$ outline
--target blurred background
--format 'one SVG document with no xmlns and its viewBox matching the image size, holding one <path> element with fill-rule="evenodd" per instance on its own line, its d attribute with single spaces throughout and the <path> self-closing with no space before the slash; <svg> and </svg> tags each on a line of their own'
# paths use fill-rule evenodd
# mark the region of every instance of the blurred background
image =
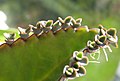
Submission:
<svg viewBox="0 0 120 81">
<path fill-rule="evenodd" d="M 85 24 L 89 26 L 90 27 L 98 26 L 98 24 L 102 24 L 107 27 L 118 27 L 119 29 L 120 22 L 119 24 L 120 18 L 120 0 L 11 0 L 0 0 L 0 11 L 4 12 L 4 13 L 7 17 L 6 21 L 7 25 L 11 28 L 15 28 L 19 26 L 26 27 L 29 25 L 27 24 L 36 24 L 37 21 L 42 20 L 46 20 L 51 19 L 55 21 L 57 18 L 59 16 L 63 18 L 64 18 L 69 15 L 74 17 L 75 18 L 79 18 L 79 17 L 83 18 L 83 24 Z M 4 19 L 0 17 L 0 21 L 2 19 Z M 2 20 L 5 21 L 5 20 L 6 19 Z"/>
<path fill-rule="evenodd" d="M 27 28 L 28 24 L 32 24 L 35 25 L 37 21 L 42 20 L 48 20 L 48 19 L 56 21 L 59 16 L 63 18 L 64 18 L 67 16 L 73 16 L 73 18 L 83 18 L 83 20 L 82 24 L 84 25 L 88 25 L 89 28 L 96 27 L 100 24 L 104 24 L 102 25 L 106 27 L 106 28 L 113 27 L 117 28 L 118 32 L 118 37 L 120 33 L 120 27 L 119 29 L 120 23 L 120 0 L 0 0 L 0 30 L 5 30 L 11 28 L 17 28 L 18 26 Z M 116 71 L 116 73 L 114 81 L 120 81 L 120 65 Z"/>
</svg>

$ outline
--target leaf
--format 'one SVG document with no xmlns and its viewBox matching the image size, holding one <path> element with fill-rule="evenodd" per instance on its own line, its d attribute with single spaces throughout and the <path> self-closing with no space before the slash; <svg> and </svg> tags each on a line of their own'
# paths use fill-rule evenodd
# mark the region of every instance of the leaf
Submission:
<svg viewBox="0 0 120 81">
<path fill-rule="evenodd" d="M 71 29 L 69 29 L 66 31 L 61 30 L 59 31 L 55 34 L 53 34 L 50 32 L 39 37 L 39 39 L 33 35 L 24 43 L 20 39 L 13 44 L 12 47 L 6 48 L 4 47 L 0 48 L 0 81 L 57 81 L 60 76 L 61 76 L 63 68 L 66 64 L 68 64 L 70 58 L 73 52 L 73 51 L 82 49 L 83 48 L 84 48 L 88 40 L 93 40 L 93 38 L 96 32 L 93 30 L 89 31 L 91 32 L 86 32 L 85 28 L 82 28 L 77 31 L 78 32 L 73 32 L 73 30 Z M 106 61 L 104 64 L 104 62 L 98 65 L 99 64 L 91 64 L 88 66 L 87 67 L 87 74 L 85 77 L 81 77 L 74 80 L 71 81 L 84 81 L 89 79 L 91 81 L 105 81 L 109 79 L 107 77 L 107 79 L 102 76 L 105 76 L 110 78 L 111 74 L 114 71 L 118 61 L 118 56 L 115 60 L 111 60 L 107 65 Z M 107 70 L 105 69 L 107 68 L 109 69 L 109 73 L 107 72 L 102 72 Z M 115 58 L 115 57 L 116 54 L 109 59 Z M 95 76 L 100 76 L 100 80 L 97 79 L 99 78 Z M 112 65 L 110 65 L 114 63 L 115 62 L 114 66 Z"/>
</svg>

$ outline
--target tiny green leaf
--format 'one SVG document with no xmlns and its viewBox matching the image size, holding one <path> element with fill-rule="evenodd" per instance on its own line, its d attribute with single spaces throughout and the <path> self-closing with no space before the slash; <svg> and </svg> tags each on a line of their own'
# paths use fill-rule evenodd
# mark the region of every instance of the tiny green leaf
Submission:
<svg viewBox="0 0 120 81">
<path fill-rule="evenodd" d="M 107 34 L 110 35 L 115 38 L 116 36 L 116 29 L 115 28 L 111 28 L 107 30 Z"/>
<path fill-rule="evenodd" d="M 79 76 L 84 76 L 86 74 L 86 70 L 82 65 L 80 68 L 79 66 L 78 74 L 79 72 Z"/>
<path fill-rule="evenodd" d="M 51 27 L 53 23 L 53 20 L 48 20 L 46 23 L 46 27 Z"/>
<path fill-rule="evenodd" d="M 78 18 L 77 20 L 76 18 L 76 23 L 81 24 L 82 20 L 82 18 Z"/>
<path fill-rule="evenodd" d="M 106 36 L 100 36 L 99 39 L 100 42 L 104 43 L 106 40 Z"/>
<path fill-rule="evenodd" d="M 78 60 L 81 60 L 83 57 L 83 52 L 79 52 L 76 56 L 77 61 Z"/>
<path fill-rule="evenodd" d="M 64 19 L 64 23 L 70 23 L 72 18 L 73 17 L 69 16 Z"/>
</svg>

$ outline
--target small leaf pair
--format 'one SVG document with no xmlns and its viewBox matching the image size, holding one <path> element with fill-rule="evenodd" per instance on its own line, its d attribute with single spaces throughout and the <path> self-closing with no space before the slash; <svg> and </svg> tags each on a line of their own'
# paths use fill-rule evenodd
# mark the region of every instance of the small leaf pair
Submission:
<svg viewBox="0 0 120 81">
<path fill-rule="evenodd" d="M 19 27 L 18 28 L 20 37 L 23 39 L 27 39 L 29 36 L 30 31 L 31 33 L 31 27 L 29 27 L 26 29 Z"/>
<path fill-rule="evenodd" d="M 61 25 L 62 25 L 58 19 L 53 25 L 51 31 L 52 29 L 53 33 L 57 32 L 58 31 L 62 28 Z"/>
<path fill-rule="evenodd" d="M 14 41 L 16 34 L 14 33 L 5 33 L 3 34 L 6 39 L 5 42 L 8 44 L 12 44 Z"/>
<path fill-rule="evenodd" d="M 94 42 L 96 41 L 88 41 L 87 44 L 88 53 L 92 53 L 98 51 L 99 49 L 98 45 Z"/>
<path fill-rule="evenodd" d="M 115 47 L 118 47 L 117 41 L 118 43 L 118 38 L 116 34 L 116 30 L 117 31 L 115 28 L 111 28 L 107 30 L 107 39 L 109 43 L 114 44 L 115 44 Z"/>
<path fill-rule="evenodd" d="M 82 66 L 84 66 L 88 65 L 89 60 L 88 59 L 86 56 L 85 57 L 82 51 L 79 51 L 81 52 L 75 51 L 73 54 L 72 58 L 71 56 L 70 64 L 68 65 L 73 66 L 75 64 L 73 63 L 80 62 L 78 63 Z"/>
<path fill-rule="evenodd" d="M 79 19 L 74 20 L 76 19 L 72 19 L 72 20 L 71 23 L 72 21 L 72 26 L 73 28 L 77 28 L 81 26 L 82 18 L 77 18 Z"/>
<path fill-rule="evenodd" d="M 77 77 L 84 76 L 86 74 L 86 69 L 83 66 L 79 66 L 79 64 L 78 64 L 79 67 L 76 68 L 76 67 L 74 68 L 74 67 L 71 67 L 67 65 L 64 67 L 63 74 L 65 76 L 66 79 L 73 79 Z M 77 65 L 77 64 L 76 64 Z"/>
<path fill-rule="evenodd" d="M 59 22 L 61 23 L 61 27 L 65 30 L 67 30 L 70 26 L 71 28 L 73 18 L 71 16 L 67 16 L 64 20 L 60 17 L 58 17 Z"/>
<path fill-rule="evenodd" d="M 52 29 L 53 21 L 54 20 L 50 20 L 46 21 L 41 21 L 37 22 L 36 26 L 38 30 L 43 31 L 43 33 L 47 33 L 48 32 Z"/>
<path fill-rule="evenodd" d="M 40 27 L 36 27 L 32 25 L 28 25 L 32 28 L 33 33 L 38 36 L 42 33 L 43 33 L 42 29 Z"/>
<path fill-rule="evenodd" d="M 100 35 L 95 35 L 95 41 L 96 45 L 100 47 L 105 47 L 103 46 L 107 45 L 107 37 L 104 35 L 98 36 Z"/>
</svg>

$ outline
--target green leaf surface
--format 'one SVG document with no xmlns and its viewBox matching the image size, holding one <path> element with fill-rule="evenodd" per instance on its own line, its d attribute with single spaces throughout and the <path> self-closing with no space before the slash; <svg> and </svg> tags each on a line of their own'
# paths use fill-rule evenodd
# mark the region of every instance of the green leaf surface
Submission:
<svg viewBox="0 0 120 81">
<path fill-rule="evenodd" d="M 43 34 L 39 39 L 34 35 L 33 35 L 25 42 L 20 39 L 17 40 L 12 46 L 13 47 L 9 47 L 6 45 L 2 46 L 0 49 L 0 81 L 57 81 L 60 76 L 61 76 L 64 66 L 69 63 L 69 60 L 72 55 L 73 51 L 79 50 L 84 48 L 85 47 L 88 40 L 93 40 L 95 35 L 96 31 L 92 30 L 89 32 L 85 32 L 87 31 L 83 28 L 82 27 L 79 31 L 75 32 L 74 33 L 72 29 L 67 30 L 69 31 L 64 31 L 62 30 L 56 33 L 55 35 L 50 32 L 46 34 Z M 106 62 L 105 59 L 103 52 L 101 55 L 100 61 L 102 62 L 99 64 L 89 64 L 87 67 L 86 65 L 87 72 L 86 76 L 77 78 L 70 81 L 110 81 L 114 74 L 115 74 L 115 70 L 117 66 L 118 61 L 120 56 L 117 50 L 113 50 L 113 53 L 109 54 L 109 62 Z"/>
</svg>

